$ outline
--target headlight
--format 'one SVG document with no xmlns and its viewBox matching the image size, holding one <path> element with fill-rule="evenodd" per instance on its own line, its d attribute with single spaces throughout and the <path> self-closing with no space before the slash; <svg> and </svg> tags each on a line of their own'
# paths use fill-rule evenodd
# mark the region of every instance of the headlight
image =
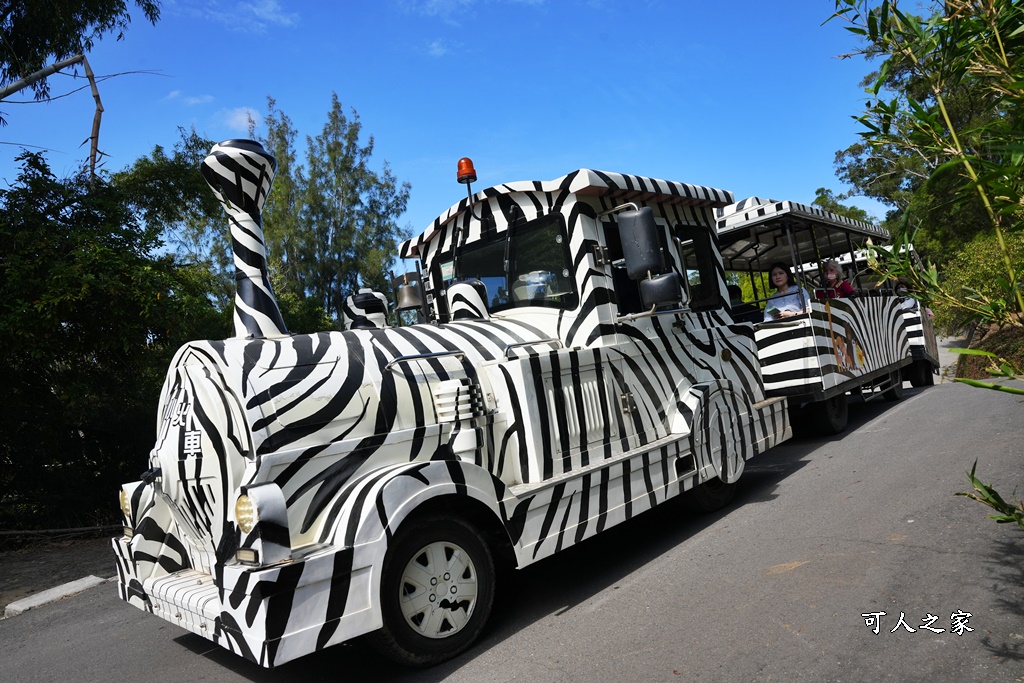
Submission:
<svg viewBox="0 0 1024 683">
<path fill-rule="evenodd" d="M 239 548 L 236 553 L 237 560 L 241 563 L 246 564 L 259 565 L 257 551 L 253 549 Z"/>
<path fill-rule="evenodd" d="M 125 519 L 129 523 L 131 523 L 131 501 L 126 491 L 122 488 L 120 491 L 119 497 L 120 507 Z"/>
<path fill-rule="evenodd" d="M 242 495 L 236 500 L 235 511 L 236 521 L 242 532 L 246 534 L 250 533 L 254 527 L 257 521 L 257 513 L 252 501 L 247 495 Z"/>
</svg>

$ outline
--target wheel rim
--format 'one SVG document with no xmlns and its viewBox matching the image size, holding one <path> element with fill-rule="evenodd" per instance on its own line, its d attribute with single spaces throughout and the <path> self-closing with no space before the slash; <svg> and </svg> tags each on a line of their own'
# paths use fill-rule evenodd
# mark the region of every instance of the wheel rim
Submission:
<svg viewBox="0 0 1024 683">
<path fill-rule="evenodd" d="M 479 580 L 475 566 L 469 554 L 459 545 L 444 541 L 435 541 L 425 546 L 412 556 L 403 571 L 399 587 L 399 605 L 406 623 L 417 633 L 427 638 L 442 639 L 457 634 L 467 625 L 476 606 Z"/>
<path fill-rule="evenodd" d="M 705 440 L 709 449 L 709 460 L 715 469 L 722 486 L 735 483 L 743 472 L 745 465 L 744 452 L 737 446 L 734 429 L 725 429 L 724 425 L 727 420 L 723 416 L 723 409 L 719 402 L 723 399 L 716 399 L 709 411 L 707 433 Z"/>
</svg>

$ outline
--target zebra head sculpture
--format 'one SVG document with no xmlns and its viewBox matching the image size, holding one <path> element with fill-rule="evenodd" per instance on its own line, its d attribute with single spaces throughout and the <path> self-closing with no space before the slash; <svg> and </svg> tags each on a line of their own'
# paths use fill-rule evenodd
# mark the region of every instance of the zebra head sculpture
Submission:
<svg viewBox="0 0 1024 683">
<path fill-rule="evenodd" d="M 269 193 L 277 167 L 275 158 L 266 152 L 258 142 L 247 140 L 229 140 L 215 145 L 201 165 L 201 174 L 224 207 L 229 219 L 237 281 L 234 314 L 234 337 L 262 338 L 287 336 L 287 330 L 269 281 L 265 244 L 261 221 L 261 212 Z"/>
</svg>

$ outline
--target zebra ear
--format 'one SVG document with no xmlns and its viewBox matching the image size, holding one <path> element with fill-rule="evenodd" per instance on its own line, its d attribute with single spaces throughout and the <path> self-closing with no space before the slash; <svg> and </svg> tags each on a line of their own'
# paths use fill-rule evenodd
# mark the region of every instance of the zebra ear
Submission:
<svg viewBox="0 0 1024 683">
<path fill-rule="evenodd" d="M 489 314 L 486 303 L 487 299 L 487 292 L 486 285 L 479 280 L 469 280 L 452 285 L 448 291 L 449 307 L 452 313 L 452 320 L 489 319 Z"/>
<path fill-rule="evenodd" d="M 368 288 L 361 288 L 358 292 L 347 297 L 343 305 L 343 314 L 345 329 L 382 329 L 388 327 L 387 316 L 387 300 L 384 295 Z"/>
</svg>

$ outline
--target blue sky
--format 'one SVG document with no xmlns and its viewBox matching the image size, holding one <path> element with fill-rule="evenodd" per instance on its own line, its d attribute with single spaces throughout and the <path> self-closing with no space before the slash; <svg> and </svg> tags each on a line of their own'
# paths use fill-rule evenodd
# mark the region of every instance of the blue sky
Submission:
<svg viewBox="0 0 1024 683">
<path fill-rule="evenodd" d="M 366 134 L 375 137 L 374 164 L 387 160 L 398 179 L 412 183 L 410 206 L 399 222 L 415 235 L 466 193 L 455 181 L 457 159 L 471 156 L 480 177 L 473 190 L 508 181 L 553 179 L 580 167 L 644 175 L 728 189 L 739 199 L 752 195 L 810 203 L 818 186 L 845 191 L 833 172 L 834 153 L 857 140 L 858 125 L 851 117 L 862 110 L 866 95 L 858 84 L 870 67 L 861 59 L 837 59 L 857 46 L 838 21 L 822 25 L 834 8 L 833 0 L 735 1 L 683 0 L 308 0 L 163 0 L 161 21 L 151 27 L 132 4 L 134 21 L 121 42 L 105 37 L 87 57 L 97 76 L 144 70 L 101 81 L 99 88 L 104 107 L 100 139 L 107 170 L 120 170 L 159 144 L 169 148 L 179 139 L 177 128 L 192 126 L 213 141 L 245 136 L 247 111 L 261 122 L 270 94 L 301 135 L 317 135 L 325 122 L 332 91 L 359 114 Z M 86 156 L 94 108 L 88 89 L 46 104 L 0 104 L 9 124 L 0 130 L 0 141 L 47 148 L 52 169 L 60 176 L 72 172 Z M 0 187 L 15 179 L 17 146 L 0 145 Z M 65 93 L 85 82 L 57 74 L 50 80 L 53 95 Z M 851 200 L 881 219 L 886 209 L 872 200 Z"/>
</svg>

